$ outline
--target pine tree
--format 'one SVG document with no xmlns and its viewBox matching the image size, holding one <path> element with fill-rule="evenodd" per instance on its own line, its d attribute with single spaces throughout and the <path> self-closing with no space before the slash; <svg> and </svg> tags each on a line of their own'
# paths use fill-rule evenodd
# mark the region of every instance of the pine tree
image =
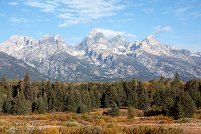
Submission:
<svg viewBox="0 0 201 134">
<path fill-rule="evenodd" d="M 14 100 L 13 109 L 13 113 L 18 114 L 26 114 L 30 112 L 31 111 L 31 107 L 26 100 L 24 94 L 23 93 L 19 93 Z"/>
<path fill-rule="evenodd" d="M 60 112 L 64 110 L 64 93 L 62 85 L 60 82 L 56 81 L 54 84 L 55 99 L 55 105 L 54 103 L 56 111 L 60 111 Z"/>
<path fill-rule="evenodd" d="M 124 88 L 127 96 L 126 101 L 127 106 L 131 106 L 137 108 L 139 104 L 139 101 L 137 91 L 137 86 L 135 82 L 133 82 L 132 86 L 127 84 L 125 84 Z"/>
<path fill-rule="evenodd" d="M 115 102 L 119 107 L 120 105 L 119 96 L 118 95 L 115 87 L 111 85 L 107 86 L 105 86 L 105 91 L 102 96 L 101 101 L 101 105 L 104 107 L 111 107 L 113 102 Z"/>
<path fill-rule="evenodd" d="M 11 114 L 13 113 L 13 102 L 14 104 L 13 99 L 12 97 L 8 97 L 7 99 L 6 97 L 3 108 L 4 109 L 4 113 Z"/>
<path fill-rule="evenodd" d="M 95 102 L 95 108 L 97 108 L 101 107 L 101 97 L 102 95 L 100 91 L 98 90 L 94 90 L 94 94 Z"/>
<path fill-rule="evenodd" d="M 137 94 L 138 92 L 139 100 L 139 108 L 144 108 L 148 106 L 149 104 L 149 99 L 148 92 L 146 91 L 142 82 L 139 82 L 138 85 Z"/>
<path fill-rule="evenodd" d="M 70 112 L 77 112 L 77 107 L 75 95 L 73 90 L 69 90 L 68 93 L 65 94 L 64 99 L 64 110 Z"/>
<path fill-rule="evenodd" d="M 51 83 L 48 83 L 48 91 L 47 96 L 48 110 L 50 112 L 55 112 L 56 110 L 56 105 L 55 107 L 56 102 L 56 98 L 55 93 L 51 85 Z"/>
<path fill-rule="evenodd" d="M 189 117 L 193 117 L 193 116 L 196 112 L 196 107 L 192 99 L 188 93 L 181 90 L 178 93 L 178 95 L 175 100 L 176 102 L 175 101 L 176 106 L 175 104 L 175 109 L 173 109 L 174 111 L 172 112 L 176 115 L 175 116 L 176 119 L 180 118 Z"/>
<path fill-rule="evenodd" d="M 81 97 L 82 101 L 81 99 L 82 103 L 81 101 L 82 104 L 80 105 L 85 105 L 87 108 L 87 110 L 91 110 L 92 108 L 92 99 L 91 99 L 89 91 L 85 90 L 81 91 L 82 96 L 81 94 L 82 99 Z"/>
<path fill-rule="evenodd" d="M 23 87 L 24 89 L 23 90 L 25 97 L 26 100 L 32 101 L 33 99 L 33 90 L 31 90 L 31 86 L 29 74 L 27 73 L 26 73 L 23 80 Z"/>
<path fill-rule="evenodd" d="M 175 119 L 184 118 L 185 117 L 185 113 L 183 109 L 183 108 L 180 103 L 177 103 L 175 109 L 175 114 L 174 112 L 175 116 Z"/>
<path fill-rule="evenodd" d="M 37 101 L 36 102 L 37 112 L 40 113 L 46 113 L 47 111 L 47 104 L 45 102 L 42 97 L 39 97 Z"/>
<path fill-rule="evenodd" d="M 179 89 L 181 85 L 180 81 L 180 77 L 178 72 L 176 72 L 174 78 L 173 82 L 172 83 L 172 87 L 176 89 Z"/>
<path fill-rule="evenodd" d="M 164 97 L 162 102 L 163 110 L 165 115 L 172 116 L 174 113 L 174 111 L 175 107 L 174 109 L 175 103 L 174 98 L 175 96 L 173 92 L 174 91 L 175 93 L 175 90 L 171 90 L 167 89 L 165 92 L 165 97 Z"/>
<path fill-rule="evenodd" d="M 200 105 L 201 107 L 201 94 L 198 89 L 190 89 L 192 90 L 188 90 L 189 95 L 190 95 L 194 102 L 197 107 L 199 108 Z"/>
</svg>

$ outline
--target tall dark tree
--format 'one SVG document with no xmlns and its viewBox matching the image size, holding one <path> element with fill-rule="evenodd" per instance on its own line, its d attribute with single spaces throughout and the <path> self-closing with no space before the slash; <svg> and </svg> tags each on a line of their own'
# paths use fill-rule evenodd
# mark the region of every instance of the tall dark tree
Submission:
<svg viewBox="0 0 201 134">
<path fill-rule="evenodd" d="M 145 88 L 142 82 L 138 82 L 138 87 L 137 91 L 139 98 L 139 103 L 138 107 L 140 108 L 144 108 L 150 105 L 149 102 L 150 104 L 149 100 L 149 96 L 148 93 Z"/>
<path fill-rule="evenodd" d="M 26 100 L 32 101 L 33 99 L 34 93 L 33 95 L 33 90 L 31 90 L 31 86 L 29 74 L 27 73 L 26 73 L 23 80 L 23 90 L 25 97 Z"/>
<path fill-rule="evenodd" d="M 172 87 L 176 89 L 181 88 L 181 82 L 180 77 L 178 72 L 176 72 L 174 78 L 173 82 L 172 83 Z"/>
<path fill-rule="evenodd" d="M 13 106 L 14 102 L 12 97 L 10 96 L 5 99 L 3 109 L 4 109 L 4 113 L 9 114 L 13 114 Z"/>
<path fill-rule="evenodd" d="M 47 96 L 48 110 L 50 112 L 55 112 L 56 110 L 56 105 L 55 107 L 56 101 L 56 96 L 53 88 L 51 83 L 49 81 L 47 84 L 48 89 Z"/>
<path fill-rule="evenodd" d="M 57 80 L 54 84 L 55 99 L 55 105 L 54 103 L 56 110 L 57 111 L 61 111 L 59 112 L 64 111 L 64 90 L 62 85 L 63 84 L 58 81 Z"/>
<path fill-rule="evenodd" d="M 139 100 L 137 92 L 137 84 L 134 80 L 132 83 L 133 84 L 126 82 L 128 83 L 124 83 L 124 89 L 126 93 L 127 96 L 125 100 L 126 100 L 126 104 L 127 106 L 131 106 L 137 108 L 139 104 Z"/>
</svg>

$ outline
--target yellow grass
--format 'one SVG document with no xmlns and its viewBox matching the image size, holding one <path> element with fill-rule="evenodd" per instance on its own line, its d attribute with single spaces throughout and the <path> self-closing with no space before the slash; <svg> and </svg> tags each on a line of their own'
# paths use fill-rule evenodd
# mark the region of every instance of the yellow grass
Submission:
<svg viewBox="0 0 201 134">
<path fill-rule="evenodd" d="M 53 113 L 41 114 L 19 115 L 14 116 L 10 115 L 4 115 L 0 116 L 0 133 L 7 133 L 11 132 L 18 134 L 18 133 L 31 134 L 64 134 L 68 133 L 77 134 L 77 133 L 82 134 L 86 134 L 84 133 L 91 134 L 95 133 L 110 134 L 114 134 L 118 133 L 121 134 L 134 133 L 139 134 L 143 132 L 152 132 L 153 134 L 157 133 L 165 133 L 169 131 L 173 134 L 175 133 L 179 134 L 183 132 L 181 129 L 173 127 L 166 125 L 162 126 L 155 126 L 150 124 L 159 124 L 162 122 L 166 124 L 174 122 L 174 121 L 171 117 L 163 116 L 141 117 L 136 117 L 132 119 L 127 119 L 127 114 L 125 109 L 121 110 L 121 116 L 114 117 L 103 115 L 103 111 L 107 111 L 109 109 L 96 109 L 89 113 L 83 114 L 67 113 L 63 112 Z M 140 110 L 137 111 L 141 112 Z M 150 125 L 144 125 L 148 124 Z"/>
</svg>

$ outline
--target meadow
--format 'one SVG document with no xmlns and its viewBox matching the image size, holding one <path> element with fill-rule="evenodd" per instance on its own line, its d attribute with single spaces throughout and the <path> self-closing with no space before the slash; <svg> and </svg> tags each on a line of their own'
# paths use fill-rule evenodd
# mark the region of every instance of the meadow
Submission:
<svg viewBox="0 0 201 134">
<path fill-rule="evenodd" d="M 95 109 L 90 112 L 82 114 L 62 112 L 49 113 L 43 114 L 14 115 L 4 115 L 0 116 L 0 133 L 5 134 L 11 134 L 9 133 L 18 134 L 191 134 L 199 134 L 201 131 L 201 113 L 198 111 L 194 118 L 182 118 L 178 120 L 175 120 L 171 117 L 161 115 L 155 116 L 145 117 L 142 110 L 137 110 L 133 113 L 133 117 L 129 117 L 127 108 L 120 109 L 120 116 L 115 116 L 103 115 L 104 112 L 110 110 L 107 108 L 101 108 L 99 109 Z"/>
</svg>

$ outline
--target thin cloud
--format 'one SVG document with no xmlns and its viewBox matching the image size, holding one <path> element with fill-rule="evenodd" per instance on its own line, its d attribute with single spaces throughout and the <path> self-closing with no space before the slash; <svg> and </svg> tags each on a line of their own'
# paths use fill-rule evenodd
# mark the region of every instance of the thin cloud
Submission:
<svg viewBox="0 0 201 134">
<path fill-rule="evenodd" d="M 187 6 L 185 7 L 180 7 L 174 10 L 174 13 L 175 15 L 180 17 L 181 19 L 186 20 L 192 18 L 190 19 L 195 18 L 201 17 L 201 10 L 196 8 L 198 7 L 196 6 Z"/>
<path fill-rule="evenodd" d="M 166 14 L 172 14 L 176 16 L 179 20 L 183 21 L 187 21 L 189 20 L 201 18 L 201 5 L 200 1 L 191 1 L 190 5 L 189 2 L 183 1 L 179 1 L 181 2 L 178 2 L 175 6 L 170 8 L 163 12 Z"/>
<path fill-rule="evenodd" d="M 168 26 L 161 26 L 159 25 L 155 27 L 154 30 L 155 35 L 156 34 L 161 33 L 165 33 L 172 32 L 172 30 L 171 26 L 166 25 Z"/>
<path fill-rule="evenodd" d="M 20 5 L 16 2 L 10 2 L 7 4 L 14 6 Z"/>
<path fill-rule="evenodd" d="M 9 17 L 9 22 L 12 23 L 16 24 L 23 23 L 27 23 L 28 21 L 28 20 L 24 18 L 20 18 L 12 17 L 10 19 Z"/>
<path fill-rule="evenodd" d="M 43 0 L 45 1 L 37 0 L 28 0 L 23 3 L 26 5 L 35 8 L 39 9 L 40 11 L 54 14 L 56 17 L 60 18 L 63 22 L 58 25 L 60 27 L 66 27 L 81 23 L 87 23 L 104 18 L 113 16 L 118 14 L 118 11 L 125 9 L 127 6 L 120 3 L 124 0 L 109 0 L 111 1 L 103 0 L 55 0 L 50 1 L 48 0 Z"/>
<path fill-rule="evenodd" d="M 57 8 L 58 7 L 54 4 L 48 2 L 50 1 L 40 2 L 40 0 L 36 0 L 34 1 L 30 0 L 26 2 L 25 1 L 25 5 L 30 6 L 35 8 L 39 8 L 41 11 L 46 12 L 54 12 Z"/>
<path fill-rule="evenodd" d="M 41 22 L 42 20 L 38 18 L 39 19 L 33 19 L 19 18 L 15 17 L 11 17 L 7 20 L 11 23 L 16 24 L 28 23 L 33 22 Z"/>
<path fill-rule="evenodd" d="M 0 12 L 0 17 L 5 17 L 5 14 L 1 13 Z"/>
<path fill-rule="evenodd" d="M 136 35 L 122 31 L 115 31 L 107 29 L 99 28 L 95 28 L 94 30 L 98 31 L 104 34 L 104 36 L 106 36 L 108 38 L 112 38 L 116 36 L 121 36 L 125 38 L 136 38 Z"/>
</svg>

